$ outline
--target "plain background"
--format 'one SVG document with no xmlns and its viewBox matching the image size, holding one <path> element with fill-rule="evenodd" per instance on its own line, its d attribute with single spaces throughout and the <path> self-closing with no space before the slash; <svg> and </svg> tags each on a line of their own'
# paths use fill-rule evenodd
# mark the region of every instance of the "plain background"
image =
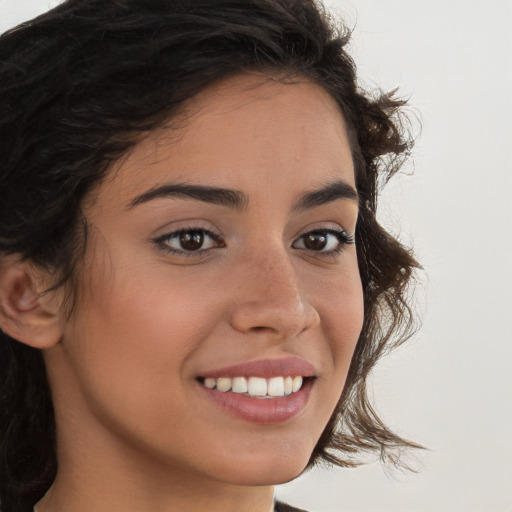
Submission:
<svg viewBox="0 0 512 512">
<path fill-rule="evenodd" d="M 277 497 L 315 512 L 512 512 L 512 337 L 510 323 L 512 316 L 512 218 L 510 211 L 512 184 L 512 1 L 503 0 L 329 0 L 326 4 L 354 30 L 351 52 L 357 62 L 362 85 L 369 90 L 379 86 L 387 91 L 399 86 L 401 95 L 410 99 L 412 114 L 421 117 L 422 131 L 414 151 L 414 161 L 387 186 L 381 201 L 380 220 L 405 243 L 412 245 L 425 270 L 418 291 L 418 307 L 423 316 L 423 328 L 410 342 L 380 362 L 372 378 L 372 390 L 378 412 L 398 433 L 430 448 L 418 458 L 419 474 L 403 474 L 385 470 L 377 461 L 357 469 L 325 469 L 312 471 L 297 480 L 276 489 Z M 0 0 L 0 32 L 59 3 L 45 0 Z"/>
</svg>

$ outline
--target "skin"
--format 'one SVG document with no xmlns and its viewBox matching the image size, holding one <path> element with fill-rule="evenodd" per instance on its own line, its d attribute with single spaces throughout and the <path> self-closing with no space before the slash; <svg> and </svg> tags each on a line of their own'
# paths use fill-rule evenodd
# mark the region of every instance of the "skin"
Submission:
<svg viewBox="0 0 512 512">
<path fill-rule="evenodd" d="M 147 136 L 88 197 L 82 207 L 91 231 L 80 275 L 79 301 L 71 317 L 59 314 L 59 339 L 44 350 L 54 400 L 57 425 L 59 470 L 55 484 L 36 508 L 40 512 L 135 512 L 207 511 L 269 512 L 274 484 L 291 480 L 303 470 L 340 396 L 363 321 L 363 298 L 354 244 L 341 244 L 329 233 L 329 244 L 342 250 L 335 253 L 305 248 L 303 235 L 314 229 L 355 231 L 358 209 L 356 200 L 340 198 L 310 209 L 294 210 L 298 198 L 338 179 L 355 188 L 353 164 L 342 114 L 333 99 L 321 87 L 306 80 L 289 84 L 247 76 L 229 79 L 201 93 L 188 106 L 187 115 L 175 129 L 160 129 Z M 261 425 L 231 416 L 199 392 L 196 377 L 208 370 L 242 362 L 295 355 L 315 365 L 317 374 L 307 405 L 298 415 L 278 425 Z M 236 189 L 248 197 L 243 209 L 182 197 L 161 197 L 129 207 L 138 195 L 169 182 Z M 218 237 L 193 254 L 169 253 L 161 239 L 167 233 L 190 228 L 210 230 Z M 175 238 L 166 241 L 180 249 Z"/>
</svg>

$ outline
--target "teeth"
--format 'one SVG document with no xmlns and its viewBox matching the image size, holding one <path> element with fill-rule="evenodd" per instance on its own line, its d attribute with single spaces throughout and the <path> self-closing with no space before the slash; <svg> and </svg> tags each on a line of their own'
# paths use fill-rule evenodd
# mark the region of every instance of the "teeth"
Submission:
<svg viewBox="0 0 512 512">
<path fill-rule="evenodd" d="M 269 379 L 268 383 L 268 387 L 267 394 L 274 397 L 280 397 L 284 396 L 284 377 L 275 377 Z"/>
<path fill-rule="evenodd" d="M 289 376 L 284 379 L 284 392 L 285 396 L 290 395 L 293 391 L 293 381 L 292 377 Z"/>
<path fill-rule="evenodd" d="M 287 396 L 300 390 L 303 384 L 303 376 L 297 376 L 293 377 L 289 376 L 284 377 L 280 376 L 267 379 L 259 377 L 251 377 L 247 378 L 243 377 L 227 378 L 205 378 L 203 384 L 210 389 L 216 389 L 222 392 L 232 392 L 240 394 L 245 394 L 255 397 L 280 397 Z"/>
<path fill-rule="evenodd" d="M 249 395 L 254 396 L 265 396 L 267 393 L 267 383 L 266 379 L 257 377 L 250 377 L 248 380 L 248 391 Z"/>
<path fill-rule="evenodd" d="M 237 377 L 233 379 L 232 384 L 232 391 L 236 393 L 246 393 L 248 390 L 248 386 L 247 379 L 244 377 Z"/>
<path fill-rule="evenodd" d="M 293 378 L 292 386 L 292 390 L 293 392 L 297 392 L 301 387 L 303 383 L 303 379 L 301 376 L 297 376 Z"/>
<path fill-rule="evenodd" d="M 216 379 L 212 378 L 206 378 L 204 381 L 204 385 L 208 388 L 213 389 L 216 385 Z"/>
<path fill-rule="evenodd" d="M 224 392 L 226 392 L 230 390 L 232 386 L 232 382 L 231 378 L 218 378 L 216 382 L 217 390 Z"/>
</svg>

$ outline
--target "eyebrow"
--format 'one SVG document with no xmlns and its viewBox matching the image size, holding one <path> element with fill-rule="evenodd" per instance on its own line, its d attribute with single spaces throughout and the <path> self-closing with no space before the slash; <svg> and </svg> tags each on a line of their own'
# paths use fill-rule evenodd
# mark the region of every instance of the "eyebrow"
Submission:
<svg viewBox="0 0 512 512">
<path fill-rule="evenodd" d="M 355 188 L 345 181 L 337 180 L 327 184 L 323 188 L 306 193 L 300 197 L 293 207 L 294 210 L 301 211 L 310 209 L 333 202 L 340 199 L 346 199 L 358 202 L 358 194 Z"/>
<path fill-rule="evenodd" d="M 209 186 L 195 185 L 183 183 L 167 184 L 154 187 L 134 198 L 128 205 L 128 209 L 159 198 L 185 198 L 228 207 L 240 210 L 244 209 L 249 203 L 249 197 L 244 193 L 237 190 Z M 358 194 L 354 187 L 342 180 L 336 180 L 319 189 L 305 193 L 297 200 L 293 207 L 293 211 L 303 211 L 327 204 L 340 199 L 346 199 L 358 202 Z"/>
<path fill-rule="evenodd" d="M 155 187 L 134 198 L 130 203 L 128 208 L 132 208 L 140 204 L 145 203 L 158 198 L 188 198 L 241 210 L 245 208 L 248 203 L 248 197 L 243 192 L 234 190 L 209 186 L 205 186 L 182 183 L 176 184 L 168 184 Z"/>
</svg>

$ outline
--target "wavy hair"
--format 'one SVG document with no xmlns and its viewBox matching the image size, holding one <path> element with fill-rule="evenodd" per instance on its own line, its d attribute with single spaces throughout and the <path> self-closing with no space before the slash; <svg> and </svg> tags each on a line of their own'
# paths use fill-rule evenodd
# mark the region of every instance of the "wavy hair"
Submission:
<svg viewBox="0 0 512 512">
<path fill-rule="evenodd" d="M 140 138 L 176 115 L 185 102 L 216 81 L 249 72 L 261 72 L 272 78 L 308 77 L 326 89 L 338 102 L 346 122 L 353 155 L 360 206 L 356 237 L 357 253 L 364 294 L 365 321 L 341 399 L 313 453 L 308 467 L 322 460 L 342 466 L 355 466 L 360 452 L 376 452 L 384 459 L 397 462 L 400 449 L 419 446 L 396 435 L 379 419 L 369 401 L 366 385 L 369 372 L 383 354 L 409 337 L 415 324 L 407 290 L 418 265 L 411 253 L 381 227 L 376 219 L 377 197 L 380 186 L 396 173 L 411 151 L 412 141 L 403 112 L 406 103 L 389 94 L 367 95 L 357 85 L 356 68 L 346 49 L 351 31 L 331 19 L 318 2 L 308 0 L 67 0 L 56 8 L 1 35 L 0 42 L 0 255 L 18 254 L 55 275 L 55 287 L 73 283 L 87 237 L 80 213 L 81 199 Z M 41 352 L 16 341 L 0 331 L 0 510 L 12 512 L 30 511 L 54 480 L 57 468 L 55 426 L 51 395 Z"/>
</svg>

